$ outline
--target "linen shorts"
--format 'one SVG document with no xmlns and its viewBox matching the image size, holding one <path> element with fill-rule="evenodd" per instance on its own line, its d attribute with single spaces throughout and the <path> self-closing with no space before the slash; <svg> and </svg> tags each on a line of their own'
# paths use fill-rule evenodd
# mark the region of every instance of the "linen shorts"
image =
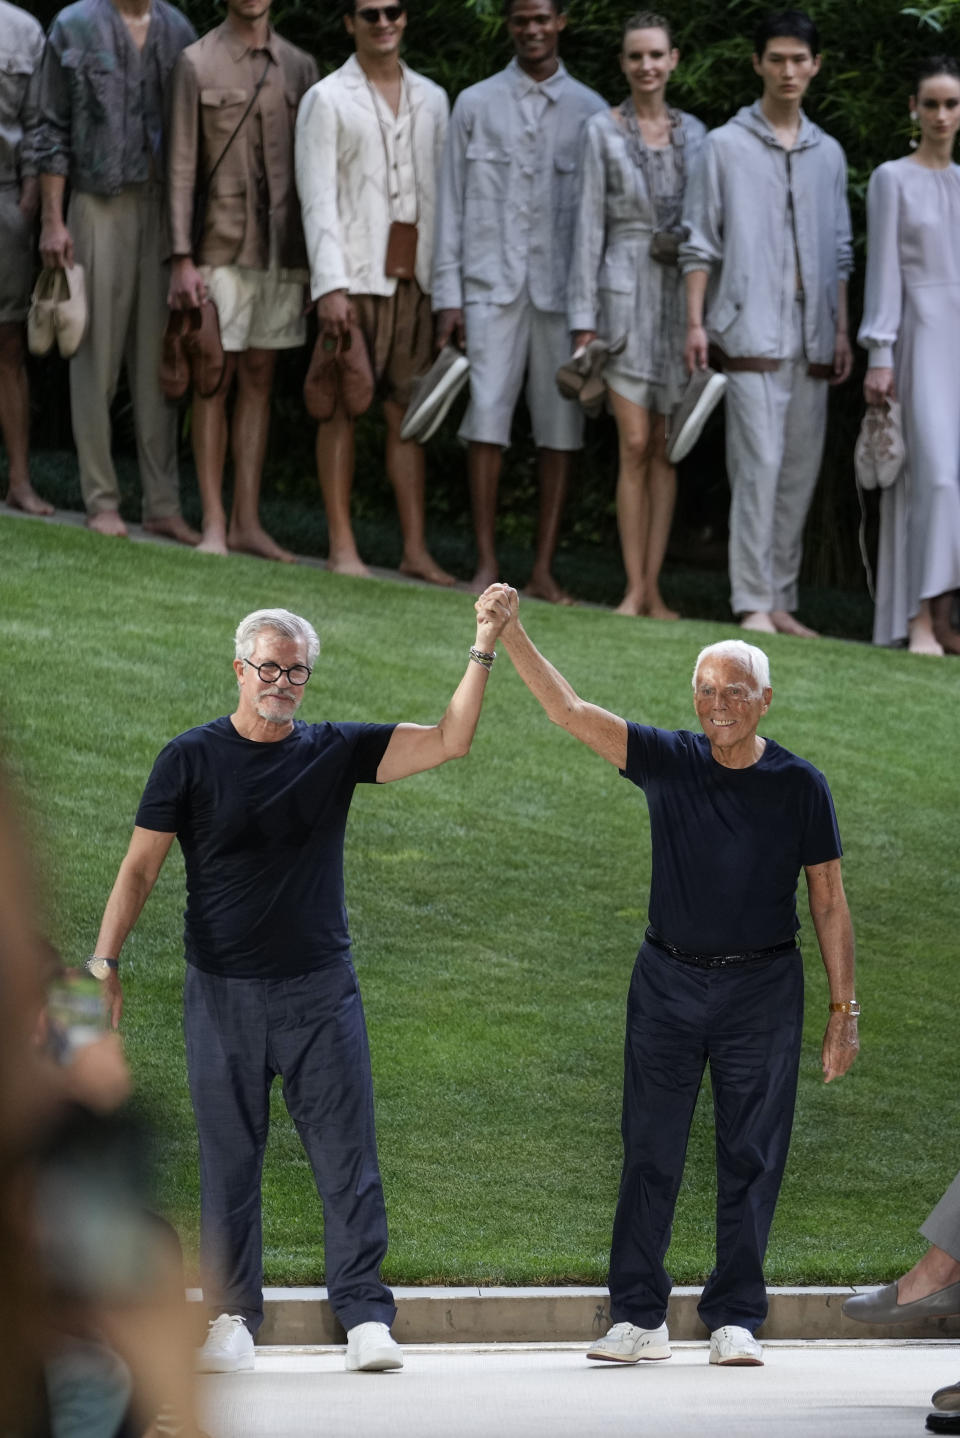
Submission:
<svg viewBox="0 0 960 1438">
<path fill-rule="evenodd" d="M 19 206 L 19 186 L 1 186 L 0 191 L 0 323 L 22 323 L 28 312 L 35 265 L 34 250 L 34 225 L 24 218 Z"/>
<path fill-rule="evenodd" d="M 433 323 L 430 300 L 421 290 L 415 279 L 398 280 L 394 295 L 351 295 L 350 300 L 367 344 L 378 392 L 382 398 L 407 407 L 414 380 L 428 369 L 433 357 Z"/>
<path fill-rule="evenodd" d="M 305 295 L 306 271 L 283 270 L 274 265 L 265 270 L 236 266 L 199 266 L 209 294 L 217 308 L 224 352 L 240 352 L 253 348 L 271 350 L 293 348 L 303 344 L 306 338 Z"/>
<path fill-rule="evenodd" d="M 507 306 L 475 301 L 464 305 L 467 351 L 470 364 L 470 403 L 458 434 L 459 439 L 509 446 L 512 418 L 526 376 L 526 395 L 536 447 L 563 451 L 580 450 L 583 442 L 583 414 L 578 404 L 563 398 L 556 387 L 556 371 L 571 354 L 571 336 L 565 314 L 536 310 L 526 292 Z"/>
<path fill-rule="evenodd" d="M 640 379 L 619 372 L 611 362 L 604 371 L 604 379 L 607 389 L 633 404 L 643 408 L 649 413 L 668 416 L 676 406 L 670 402 L 667 386 Z"/>
</svg>

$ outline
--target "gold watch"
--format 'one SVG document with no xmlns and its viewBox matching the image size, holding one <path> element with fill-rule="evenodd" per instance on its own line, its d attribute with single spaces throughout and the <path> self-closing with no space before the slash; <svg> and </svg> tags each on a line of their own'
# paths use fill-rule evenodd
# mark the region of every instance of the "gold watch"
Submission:
<svg viewBox="0 0 960 1438">
<path fill-rule="evenodd" d="M 830 1002 L 829 1007 L 830 1013 L 839 1013 L 855 1017 L 860 1015 L 861 1009 L 859 1001 L 853 1000 L 842 1002 Z"/>
</svg>

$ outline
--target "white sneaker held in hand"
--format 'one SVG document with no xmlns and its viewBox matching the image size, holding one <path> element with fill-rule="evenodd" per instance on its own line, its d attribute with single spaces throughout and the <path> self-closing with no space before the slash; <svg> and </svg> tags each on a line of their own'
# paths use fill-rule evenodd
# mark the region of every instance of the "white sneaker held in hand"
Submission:
<svg viewBox="0 0 960 1438">
<path fill-rule="evenodd" d="M 612 1326 L 604 1336 L 593 1343 L 586 1353 L 586 1358 L 624 1363 L 633 1363 L 643 1360 L 661 1360 L 671 1357 L 667 1325 L 663 1324 L 655 1329 L 646 1329 L 627 1322 L 618 1322 Z"/>
<path fill-rule="evenodd" d="M 201 1373 L 227 1373 L 254 1370 L 254 1345 L 252 1337 L 242 1316 L 223 1313 L 210 1322 L 207 1338 L 197 1353 L 196 1370 Z"/>
<path fill-rule="evenodd" d="M 347 1346 L 345 1366 L 348 1371 L 383 1371 L 403 1368 L 403 1357 L 402 1350 L 392 1337 L 388 1326 L 383 1322 L 370 1321 L 356 1325 L 347 1331 Z"/>
<path fill-rule="evenodd" d="M 747 1329 L 734 1325 L 724 1325 L 711 1333 L 710 1342 L 709 1363 L 727 1366 L 763 1366 L 763 1347 Z"/>
</svg>

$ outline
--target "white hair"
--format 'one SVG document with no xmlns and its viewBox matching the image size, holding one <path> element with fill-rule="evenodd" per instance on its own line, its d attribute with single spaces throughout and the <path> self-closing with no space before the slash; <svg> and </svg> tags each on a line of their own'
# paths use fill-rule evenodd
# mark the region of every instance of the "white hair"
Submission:
<svg viewBox="0 0 960 1438">
<path fill-rule="evenodd" d="M 732 639 L 718 642 L 708 646 L 700 651 L 695 664 L 692 679 L 692 687 L 696 690 L 698 671 L 705 660 L 714 658 L 734 660 L 748 673 L 754 682 L 758 694 L 770 686 L 770 672 L 768 656 L 762 650 L 741 640 Z"/>
<path fill-rule="evenodd" d="M 253 653 L 259 633 L 267 628 L 287 638 L 304 642 L 307 650 L 307 665 L 312 669 L 320 649 L 320 640 L 314 628 L 307 620 L 283 608 L 257 610 L 247 615 L 238 625 L 235 635 L 235 657 L 240 660 L 249 659 Z"/>
</svg>

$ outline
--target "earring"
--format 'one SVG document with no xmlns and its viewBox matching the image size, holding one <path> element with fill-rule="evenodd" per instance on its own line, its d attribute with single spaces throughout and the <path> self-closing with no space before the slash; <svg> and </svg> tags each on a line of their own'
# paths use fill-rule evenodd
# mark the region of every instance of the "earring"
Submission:
<svg viewBox="0 0 960 1438">
<path fill-rule="evenodd" d="M 910 149 L 915 150 L 918 146 L 921 134 L 918 122 L 918 114 L 916 110 L 910 110 L 911 131 L 908 143 Z"/>
</svg>

